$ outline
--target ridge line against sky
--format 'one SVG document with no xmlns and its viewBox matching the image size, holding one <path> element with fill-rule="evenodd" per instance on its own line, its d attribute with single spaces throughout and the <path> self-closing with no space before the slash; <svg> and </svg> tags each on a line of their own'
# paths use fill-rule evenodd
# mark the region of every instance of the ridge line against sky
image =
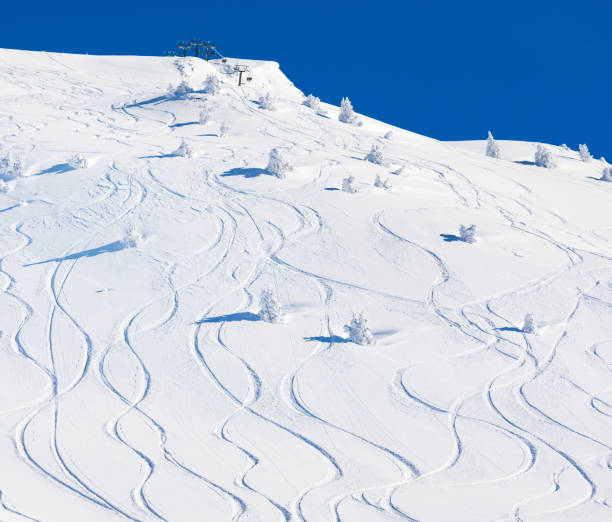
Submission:
<svg viewBox="0 0 612 522">
<path fill-rule="evenodd" d="M 21 4 L 10 3 L 2 9 L 8 21 L 0 38 L 0 47 L 75 53 L 161 55 L 179 40 L 195 36 L 216 40 L 225 56 L 278 61 L 284 73 L 306 94 L 311 93 L 336 106 L 344 95 L 349 97 L 357 111 L 390 124 L 442 140 L 485 139 L 488 129 L 499 139 L 564 143 L 576 150 L 579 143 L 586 143 L 595 157 L 612 156 L 612 68 L 608 67 L 612 45 L 612 4 L 601 0 L 585 2 L 552 1 L 500 3 L 479 1 L 457 3 L 444 1 L 431 5 L 414 2 L 326 2 L 315 0 L 301 6 L 278 1 L 251 3 L 235 1 L 219 5 L 187 1 L 168 9 L 167 4 L 109 0 L 102 7 L 68 0 L 56 5 L 35 1 L 25 10 Z"/>
</svg>

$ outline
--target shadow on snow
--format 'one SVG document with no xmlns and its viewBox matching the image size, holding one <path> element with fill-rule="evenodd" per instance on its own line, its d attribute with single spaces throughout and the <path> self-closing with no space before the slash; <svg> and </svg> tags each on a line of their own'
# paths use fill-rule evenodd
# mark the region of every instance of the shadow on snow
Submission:
<svg viewBox="0 0 612 522">
<path fill-rule="evenodd" d="M 71 254 L 66 256 L 44 260 L 22 265 L 25 267 L 32 266 L 54 262 L 62 262 L 62 261 L 78 259 L 86 257 L 94 257 L 101 254 L 119 251 L 125 248 L 122 241 L 114 241 L 114 242 L 98 247 Z"/>
<path fill-rule="evenodd" d="M 238 176 L 243 176 L 246 178 L 250 178 L 257 177 L 261 175 L 270 175 L 265 169 L 257 168 L 235 168 L 221 174 L 221 177 Z"/>
<path fill-rule="evenodd" d="M 237 313 L 229 314 L 219 316 L 211 317 L 206 318 L 196 322 L 195 324 L 212 323 L 230 322 L 249 321 L 259 321 L 260 317 L 256 314 L 249 312 L 241 312 Z"/>
</svg>

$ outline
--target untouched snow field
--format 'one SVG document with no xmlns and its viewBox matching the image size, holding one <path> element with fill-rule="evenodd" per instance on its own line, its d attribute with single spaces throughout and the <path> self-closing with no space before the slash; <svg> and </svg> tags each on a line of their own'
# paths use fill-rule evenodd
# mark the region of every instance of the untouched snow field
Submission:
<svg viewBox="0 0 612 522">
<path fill-rule="evenodd" d="M 612 185 L 601 180 L 602 161 L 581 162 L 577 152 L 550 145 L 556 169 L 538 168 L 532 162 L 537 143 L 499 142 L 502 160 L 485 157 L 485 142 L 443 143 L 358 115 L 361 126 L 338 122 L 339 107 L 321 104 L 322 114 L 302 105 L 304 97 L 273 63 L 238 60 L 208 64 L 196 58 L 104 57 L 0 50 L 0 152 L 24 155 L 25 175 L 0 183 L 0 521 L 337 521 L 608 521 L 612 520 Z M 377 341 L 373 347 L 347 342 L 344 328 L 353 314 L 363 312 Z M 259 320 L 259 298 L 270 289 L 284 310 L 283 322 L 275 324 Z M 271 148 L 278 148 L 293 170 L 280 180 L 265 170 Z M 249 64 L 253 80 L 241 88 L 231 71 L 235 63 Z M 460 225 L 477 225 L 477 241 L 472 244 L 456 239 Z M 363 161 L 375 142 L 381 143 L 384 165 Z M 196 93 L 168 96 L 168 84 L 178 86 L 183 78 Z M 210 73 L 220 78 L 219 93 L 205 93 L 203 83 Z M 522 332 L 525 314 L 533 313 L 537 334 Z M 354 176 L 357 194 L 339 190 L 347 176 Z M 191 158 L 174 155 L 183 140 L 194 150 Z M 263 109 L 257 100 L 269 92 L 276 110 Z M 372 185 L 377 175 L 389 180 L 390 190 Z M 74 153 L 81 153 L 85 168 L 68 164 Z M 203 107 L 209 110 L 209 122 L 198 123 Z"/>
</svg>

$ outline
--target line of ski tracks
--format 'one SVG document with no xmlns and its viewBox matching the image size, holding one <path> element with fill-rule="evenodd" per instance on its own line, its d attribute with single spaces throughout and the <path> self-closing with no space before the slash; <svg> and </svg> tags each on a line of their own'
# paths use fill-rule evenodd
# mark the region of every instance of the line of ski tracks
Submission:
<svg viewBox="0 0 612 522">
<path fill-rule="evenodd" d="M 523 425 L 523 419 L 516 419 L 503 411 L 503 405 L 496 402 L 495 395 L 502 393 L 516 397 L 521 408 L 537 419 L 544 422 L 553 430 L 566 431 L 611 451 L 612 447 L 555 420 L 531 403 L 525 393 L 525 387 L 549 369 L 555 356 L 557 347 L 567 335 L 567 329 L 579 306 L 587 297 L 586 292 L 578 289 L 576 301 L 564 322 L 564 329 L 546 357 L 541 362 L 534 354 L 528 337 L 523 334 L 523 342 L 519 343 L 500 334 L 496 321 L 505 325 L 512 324 L 492 309 L 491 300 L 514 295 L 518 296 L 549 285 L 569 271 L 577 269 L 583 259 L 580 252 L 559 242 L 543 231 L 530 228 L 502 206 L 502 197 L 477 187 L 461 174 L 460 181 L 468 183 L 476 208 L 480 207 L 486 198 L 491 200 L 500 214 L 508 221 L 511 227 L 543 240 L 562 251 L 568 261 L 566 266 L 522 287 L 480 302 L 467 303 L 458 310 L 443 309 L 436 301 L 436 291 L 452 279 L 452 274 L 442 259 L 435 252 L 400 235 L 384 223 L 382 211 L 372 217 L 374 227 L 382 234 L 425 253 L 437 268 L 440 276 L 429 289 L 426 302 L 432 314 L 469 339 L 482 346 L 473 353 L 493 349 L 513 361 L 510 365 L 489 380 L 481 391 L 457 399 L 450 409 L 440 407 L 415 393 L 402 378 L 407 368 L 397 369 L 392 385 L 392 394 L 397 401 L 417 404 L 436 414 L 445 416 L 450 434 L 454 442 L 454 449 L 443 466 L 421 476 L 428 477 L 446 471 L 455 465 L 461 457 L 463 444 L 456 427 L 457 419 L 482 424 L 513 439 L 523 449 L 523 464 L 511 474 L 488 482 L 508 481 L 524 475 L 535 466 L 539 453 L 546 449 L 557 455 L 563 464 L 560 468 L 551 472 L 551 488 L 516 504 L 508 515 L 520 521 L 520 510 L 530 502 L 560 489 L 557 477 L 566 469 L 573 469 L 584 482 L 585 492 L 582 498 L 549 513 L 558 513 L 585 503 L 594 498 L 596 493 L 596 484 L 578 461 L 557 445 Z M 461 406 L 479 396 L 500 421 L 494 422 L 461 414 Z M 445 165 L 446 175 L 436 168 L 444 182 L 449 183 L 448 174 L 460 174 Z M 534 213 L 521 202 L 510 200 L 530 216 Z M 505 344 L 514 348 L 517 353 L 506 353 L 501 347 Z M 465 206 L 470 206 L 468 198 L 457 193 Z M 468 307 L 481 310 L 476 314 L 467 312 Z M 574 387 L 589 395 L 587 391 L 572 383 Z M 592 252 L 607 262 L 612 260 Z M 477 317 L 482 323 L 472 319 L 470 315 Z M 457 188 L 452 185 L 451 190 L 457 192 Z M 452 356 L 458 358 L 466 354 Z"/>
</svg>

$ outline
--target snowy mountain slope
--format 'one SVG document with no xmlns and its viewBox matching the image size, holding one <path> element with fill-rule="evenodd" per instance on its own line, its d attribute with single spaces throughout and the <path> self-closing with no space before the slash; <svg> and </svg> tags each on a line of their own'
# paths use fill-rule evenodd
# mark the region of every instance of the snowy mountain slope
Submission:
<svg viewBox="0 0 612 522">
<path fill-rule="evenodd" d="M 208 64 L 195 58 L 105 57 L 0 50 L 0 152 L 24 155 L 24 176 L 2 182 L 0 206 L 0 521 L 212 520 L 335 520 L 512 521 L 609 520 L 612 516 L 612 272 L 611 184 L 600 181 L 602 162 L 580 162 L 577 153 L 550 146 L 556 169 L 532 166 L 535 143 L 499 142 L 503 159 L 486 158 L 484 142 L 443 143 L 360 116 L 361 126 L 338 122 L 339 108 L 322 104 L 323 115 L 301 104 L 304 97 L 273 63 L 238 60 Z M 363 312 L 377 341 L 373 347 L 347 342 L 344 328 L 354 313 Z M 280 324 L 259 320 L 259 297 L 271 289 L 286 313 Z M 279 148 L 293 168 L 282 180 L 265 171 L 271 148 Z M 249 64 L 253 80 L 241 88 L 230 71 L 235 63 Z M 460 224 L 478 226 L 475 244 L 456 240 Z M 382 144 L 385 166 L 363 160 L 374 143 Z M 168 83 L 177 87 L 184 79 L 196 93 L 168 95 Z M 526 313 L 533 313 L 538 334 L 521 331 Z M 221 80 L 218 94 L 204 92 L 210 73 Z M 354 176 L 358 193 L 338 191 L 349 174 Z M 76 152 L 84 156 L 86 168 L 72 168 L 67 162 Z M 277 109 L 265 110 L 257 101 L 269 92 Z M 175 155 L 183 140 L 194 150 L 191 158 Z M 372 186 L 377 175 L 389 178 L 390 191 Z M 199 124 L 202 108 L 209 110 L 209 122 Z"/>
</svg>

